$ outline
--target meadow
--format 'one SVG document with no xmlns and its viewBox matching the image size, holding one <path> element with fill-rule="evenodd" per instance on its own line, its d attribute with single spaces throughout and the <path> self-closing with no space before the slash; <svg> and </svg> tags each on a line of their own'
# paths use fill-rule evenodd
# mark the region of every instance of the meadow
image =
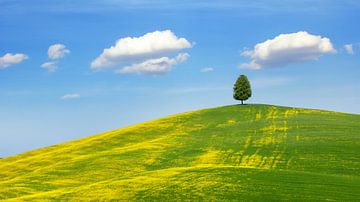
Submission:
<svg viewBox="0 0 360 202">
<path fill-rule="evenodd" d="M 360 200 L 360 115 L 340 113 L 328 111 L 254 104 L 249 105 L 234 105 L 188 112 L 111 131 L 69 142 L 35 150 L 9 157 L 0 160 L 0 200 L 9 201 L 42 201 L 51 200 L 68 201 L 113 200 L 205 200 L 253 200 L 276 201 L 280 200 L 345 201 Z"/>
</svg>

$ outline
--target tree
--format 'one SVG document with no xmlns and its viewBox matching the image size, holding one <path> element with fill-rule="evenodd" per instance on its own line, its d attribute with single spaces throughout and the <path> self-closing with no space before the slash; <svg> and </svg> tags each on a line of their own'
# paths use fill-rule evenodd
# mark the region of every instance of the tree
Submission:
<svg viewBox="0 0 360 202">
<path fill-rule="evenodd" d="M 236 82 L 234 85 L 234 91 L 233 96 L 235 100 L 240 100 L 241 102 L 242 105 L 244 101 L 251 97 L 252 93 L 250 83 L 248 79 L 245 75 L 240 75 L 236 81 Z"/>
</svg>

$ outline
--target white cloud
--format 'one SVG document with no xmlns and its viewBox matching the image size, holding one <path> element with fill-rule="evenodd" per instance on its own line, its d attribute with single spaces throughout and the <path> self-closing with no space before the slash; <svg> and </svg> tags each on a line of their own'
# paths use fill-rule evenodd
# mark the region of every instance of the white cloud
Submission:
<svg viewBox="0 0 360 202">
<path fill-rule="evenodd" d="M 166 73 L 170 71 L 174 65 L 183 62 L 187 60 L 189 56 L 189 54 L 185 53 L 179 53 L 175 58 L 163 57 L 154 59 L 150 59 L 143 62 L 124 67 L 116 72 L 121 73 L 127 73 L 146 74 L 161 75 Z"/>
<path fill-rule="evenodd" d="M 13 54 L 11 53 L 6 53 L 4 56 L 0 57 L 0 69 L 3 69 L 13 65 L 18 64 L 27 59 L 28 59 L 28 56 L 24 54 L 20 53 Z"/>
<path fill-rule="evenodd" d="M 243 51 L 241 55 L 252 59 L 250 63 L 244 63 L 239 66 L 245 68 L 256 69 L 260 69 L 264 67 L 278 67 L 288 65 L 288 64 L 302 62 L 312 60 L 316 60 L 324 54 L 337 53 L 333 46 L 329 38 L 319 36 L 310 34 L 304 31 L 299 32 L 287 34 L 282 34 L 272 39 L 267 40 L 264 42 L 256 44 L 253 50 L 249 50 Z"/>
<path fill-rule="evenodd" d="M 57 43 L 59 44 L 54 44 L 48 47 L 48 57 L 50 61 L 45 62 L 40 66 L 45 69 L 46 69 L 50 72 L 54 72 L 57 70 L 58 66 L 58 60 L 64 57 L 71 52 L 69 51 L 71 50 L 66 49 L 66 46 L 63 44 L 61 44 Z"/>
<path fill-rule="evenodd" d="M 351 55 L 355 54 L 354 53 L 353 49 L 353 45 L 351 44 L 348 44 L 344 45 L 344 47 L 347 53 Z"/>
<path fill-rule="evenodd" d="M 65 57 L 65 55 L 69 54 L 70 52 L 70 50 L 65 48 L 67 47 L 66 46 L 62 44 L 55 44 L 51 45 L 48 49 L 48 55 L 49 59 L 56 60 L 54 59 L 59 59 Z"/>
<path fill-rule="evenodd" d="M 210 67 L 206 67 L 204 68 L 203 68 L 199 71 L 203 73 L 214 71 L 214 68 Z"/>
<path fill-rule="evenodd" d="M 62 100 L 65 100 L 76 99 L 80 98 L 80 94 L 74 93 L 72 94 L 66 94 L 61 97 Z"/>
<path fill-rule="evenodd" d="M 115 45 L 108 48 L 104 49 L 102 54 L 97 57 L 91 64 L 91 68 L 97 70 L 102 69 L 116 65 L 123 62 L 131 62 L 153 58 L 162 56 L 162 55 L 176 52 L 183 49 L 192 47 L 192 45 L 187 39 L 183 38 L 179 38 L 170 30 L 166 30 L 160 31 L 151 32 L 139 37 L 131 37 L 121 38 L 117 41 Z"/>
<path fill-rule="evenodd" d="M 58 69 L 58 65 L 57 61 L 49 61 L 51 62 L 46 62 L 41 65 L 41 67 L 49 71 L 49 72 L 53 72 L 56 71 L 57 67 Z"/>
</svg>

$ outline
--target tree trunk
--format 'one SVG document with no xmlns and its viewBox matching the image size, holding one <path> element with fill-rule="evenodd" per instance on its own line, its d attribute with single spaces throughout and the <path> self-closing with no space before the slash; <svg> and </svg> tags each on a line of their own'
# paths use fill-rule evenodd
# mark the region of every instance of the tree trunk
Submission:
<svg viewBox="0 0 360 202">
<path fill-rule="evenodd" d="M 243 105 L 243 100 L 241 100 L 241 104 Z"/>
</svg>

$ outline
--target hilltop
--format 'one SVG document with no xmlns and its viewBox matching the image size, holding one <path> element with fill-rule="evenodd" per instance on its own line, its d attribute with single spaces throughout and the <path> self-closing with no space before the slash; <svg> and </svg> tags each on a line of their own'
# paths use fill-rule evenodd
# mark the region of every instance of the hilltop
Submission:
<svg viewBox="0 0 360 202">
<path fill-rule="evenodd" d="M 150 200 L 247 200 L 355 200 L 360 198 L 360 115 L 349 114 L 326 111 L 263 105 L 233 105 L 184 113 L 119 129 L 69 142 L 24 153 L 0 160 L 0 200 L 75 200 Z"/>
</svg>

